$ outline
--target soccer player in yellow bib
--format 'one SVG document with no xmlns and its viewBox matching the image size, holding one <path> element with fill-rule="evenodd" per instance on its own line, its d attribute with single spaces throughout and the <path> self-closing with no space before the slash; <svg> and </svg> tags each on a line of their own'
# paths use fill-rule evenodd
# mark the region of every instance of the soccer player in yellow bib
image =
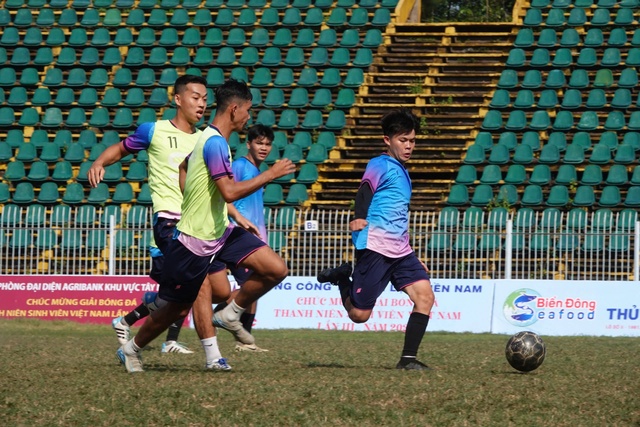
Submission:
<svg viewBox="0 0 640 427">
<path fill-rule="evenodd" d="M 253 179 L 235 182 L 231 166 L 231 152 L 227 141 L 233 131 L 241 131 L 248 121 L 252 97 L 250 90 L 244 82 L 229 80 L 216 90 L 217 111 L 212 124 L 205 129 L 188 160 L 188 169 L 184 183 L 184 196 L 181 219 L 177 225 L 177 232 L 166 253 L 165 269 L 154 304 L 157 308 L 147 319 L 136 335 L 115 353 L 130 373 L 143 371 L 141 350 L 177 319 L 188 313 L 202 288 L 215 294 L 230 293 L 229 285 L 211 280 L 211 287 L 201 286 L 205 278 L 215 267 L 225 275 L 228 267 L 241 266 L 254 271 L 227 307 L 213 315 L 213 324 L 232 333 L 238 341 L 246 345 L 253 345 L 255 341 L 252 335 L 243 328 L 240 318 L 247 307 L 282 281 L 289 274 L 286 264 L 268 245 L 253 234 L 229 221 L 227 205 L 260 189 L 273 180 L 295 172 L 295 165 L 288 159 L 281 160 Z"/>
<path fill-rule="evenodd" d="M 149 157 L 148 169 L 149 183 L 153 205 L 153 217 L 154 239 L 160 252 L 154 259 L 153 279 L 159 281 L 163 274 L 158 267 L 166 263 L 159 264 L 160 256 L 165 254 L 174 234 L 175 227 L 181 216 L 183 196 L 179 184 L 179 165 L 193 149 L 202 133 L 195 125 L 204 115 L 207 103 L 206 80 L 200 76 L 186 75 L 178 78 L 174 85 L 174 93 L 176 108 L 176 115 L 173 119 L 141 124 L 134 133 L 121 142 L 106 149 L 94 162 L 88 173 L 89 182 L 95 188 L 104 176 L 104 167 L 117 162 L 124 156 L 147 149 Z M 219 351 L 215 329 L 211 324 L 210 318 L 205 320 L 194 311 L 194 319 L 197 331 L 205 351 L 207 367 L 218 370 L 227 370 L 231 369 Z M 149 310 L 142 304 L 123 318 L 115 318 L 112 325 L 118 335 L 119 342 L 124 345 L 129 339 L 129 328 L 137 319 L 148 316 Z M 169 329 L 167 341 L 162 347 L 165 352 L 177 351 L 183 353 L 191 351 L 177 343 L 177 335 L 185 317 L 180 317 Z M 228 286 L 226 275 L 217 275 L 215 279 L 221 281 Z M 210 296 L 216 302 L 227 297 L 223 294 Z M 155 295 L 145 295 L 145 298 L 155 298 Z"/>
</svg>

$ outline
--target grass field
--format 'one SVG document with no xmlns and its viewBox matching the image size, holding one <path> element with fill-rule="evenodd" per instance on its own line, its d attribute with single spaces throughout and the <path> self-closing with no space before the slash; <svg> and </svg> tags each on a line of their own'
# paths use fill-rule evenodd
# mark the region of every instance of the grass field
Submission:
<svg viewBox="0 0 640 427">
<path fill-rule="evenodd" d="M 222 330 L 219 345 L 234 369 L 231 373 L 203 371 L 204 355 L 194 330 L 184 330 L 181 339 L 197 351 L 193 355 L 161 354 L 157 340 L 144 353 L 146 373 L 128 374 L 115 360 L 117 342 L 111 327 L 30 320 L 0 320 L 0 424 L 7 426 L 413 426 L 640 426 L 640 342 L 637 338 L 545 337 L 548 358 L 538 370 L 525 375 L 511 369 L 504 358 L 504 347 L 508 337 L 499 335 L 427 333 L 419 358 L 438 369 L 431 372 L 410 372 L 393 370 L 403 342 L 402 333 L 298 330 L 254 331 L 259 344 L 272 351 L 260 354 L 234 354 L 232 336 Z"/>
</svg>

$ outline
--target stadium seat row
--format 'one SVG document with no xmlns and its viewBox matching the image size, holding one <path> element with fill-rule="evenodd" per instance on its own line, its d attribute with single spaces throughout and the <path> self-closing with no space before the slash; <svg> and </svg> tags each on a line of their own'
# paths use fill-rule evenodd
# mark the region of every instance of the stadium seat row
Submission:
<svg viewBox="0 0 640 427">
<path fill-rule="evenodd" d="M 545 79 L 542 72 L 537 69 L 529 69 L 525 71 L 520 82 L 517 71 L 510 69 L 504 70 L 501 75 L 497 84 L 498 88 L 508 89 L 515 88 L 519 86 L 523 88 L 534 89 L 541 87 L 552 89 L 561 89 L 565 87 L 582 89 L 592 86 L 598 88 L 605 88 L 615 86 L 626 88 L 634 88 L 638 83 L 638 74 L 635 68 L 626 68 L 621 71 L 618 76 L 614 76 L 612 70 L 607 68 L 601 68 L 596 71 L 592 82 L 586 69 L 574 69 L 571 73 L 568 79 L 563 70 L 559 69 L 553 69 L 548 72 Z"/>
<path fill-rule="evenodd" d="M 616 47 L 629 46 L 636 47 L 640 46 L 640 30 L 636 29 L 628 38 L 627 31 L 623 28 L 617 27 L 612 29 L 608 35 L 600 28 L 590 28 L 583 38 L 576 29 L 572 28 L 565 29 L 560 33 L 553 28 L 545 28 L 540 31 L 537 37 L 531 28 L 524 28 L 519 30 L 514 43 L 514 47 L 525 48 L 534 46 L 547 48 L 560 47 L 568 48 L 581 46 L 586 47 L 598 47 L 603 46 Z"/>
<path fill-rule="evenodd" d="M 266 28 L 274 28 L 278 26 L 295 27 L 301 26 L 318 27 L 325 24 L 331 27 L 362 27 L 367 26 L 384 27 L 391 21 L 391 11 L 386 8 L 367 9 L 363 8 L 352 8 L 348 13 L 346 8 L 333 8 L 326 20 L 322 8 L 312 7 L 303 12 L 297 8 L 288 8 L 283 11 L 273 8 L 264 8 L 259 16 L 253 8 L 242 9 L 236 17 L 232 9 L 226 8 L 196 10 L 194 15 L 190 15 L 187 8 L 174 8 L 169 15 L 165 9 L 153 9 L 147 14 L 144 9 L 134 8 L 123 14 L 120 8 L 109 8 L 103 14 L 98 8 L 87 8 L 79 15 L 75 9 L 65 9 L 58 15 L 50 8 L 43 8 L 34 13 L 30 8 L 21 8 L 12 16 L 7 9 L 0 9 L 0 27 L 14 26 L 20 28 L 35 26 L 44 28 L 55 26 L 65 28 L 71 28 L 79 25 L 86 28 L 99 27 L 115 28 L 123 26 L 130 27 L 150 26 L 158 29 L 166 26 L 179 27 L 195 26 L 202 27 L 215 26 L 219 28 L 227 28 L 234 26 L 249 28 L 257 27 Z"/>
<path fill-rule="evenodd" d="M 534 27 L 541 26 L 554 27 L 571 26 L 578 27 L 586 25 L 597 26 L 606 26 L 610 25 L 623 26 L 631 26 L 637 24 L 633 8 L 624 8 L 612 9 L 613 13 L 607 8 L 600 7 L 594 10 L 592 15 L 588 17 L 586 9 L 577 7 L 571 9 L 566 17 L 564 9 L 556 8 L 550 9 L 545 19 L 540 9 L 532 8 L 527 11 L 523 21 L 524 26 Z"/>
<path fill-rule="evenodd" d="M 531 67 L 542 67 L 565 68 L 574 66 L 585 68 L 589 68 L 597 66 L 608 67 L 616 67 L 620 66 L 635 67 L 640 66 L 640 48 L 634 47 L 625 52 L 624 59 L 620 49 L 616 47 L 610 47 L 605 49 L 600 57 L 596 49 L 589 47 L 582 48 L 574 62 L 572 49 L 563 47 L 555 50 L 553 58 L 551 60 L 551 52 L 545 48 L 539 47 L 532 51 L 531 55 L 527 55 L 527 52 L 521 48 L 515 48 L 510 51 L 506 62 L 506 66 L 514 68 Z"/>
<path fill-rule="evenodd" d="M 617 6 L 624 8 L 634 8 L 640 6 L 640 2 L 637 0 L 531 0 L 531 8 L 545 8 L 549 7 L 554 8 L 567 8 L 571 7 L 582 8 L 589 8 L 593 6 L 609 8 Z"/>
<path fill-rule="evenodd" d="M 501 110 L 489 110 L 486 115 L 481 126 L 482 130 L 495 130 L 504 129 L 514 131 L 527 129 L 540 131 L 549 129 L 566 131 L 572 129 L 585 130 L 595 130 L 601 127 L 606 130 L 640 130 L 640 111 L 635 111 L 630 114 L 628 120 L 623 112 L 618 110 L 607 112 L 586 111 L 579 113 L 579 120 L 575 123 L 573 113 L 567 109 L 557 112 L 552 124 L 550 114 L 545 110 L 538 110 L 534 111 L 529 121 L 524 110 L 512 110 L 508 115 L 506 124 L 503 120 Z M 604 119 L 602 124 L 600 118 Z"/>
<path fill-rule="evenodd" d="M 525 184 L 533 184 L 541 186 L 546 186 L 553 183 L 568 186 L 578 183 L 584 185 L 597 186 L 603 184 L 609 186 L 615 186 L 640 185 L 640 166 L 635 166 L 630 178 L 627 166 L 619 164 L 611 165 L 606 172 L 600 165 L 592 164 L 586 165 L 580 175 L 574 164 L 561 164 L 555 172 L 548 164 L 536 164 L 529 175 L 522 164 L 510 164 L 504 176 L 500 165 L 489 164 L 477 169 L 474 165 L 464 164 L 460 168 L 456 177 L 455 183 L 468 185 L 477 184 L 484 184 L 495 185 L 504 183 L 516 185 Z"/>
<path fill-rule="evenodd" d="M 601 190 L 596 204 L 596 193 L 592 185 L 580 185 L 575 188 L 574 195 L 568 186 L 556 184 L 550 187 L 546 196 L 542 186 L 535 184 L 528 184 L 520 195 L 516 186 L 511 184 L 502 184 L 495 193 L 493 186 L 486 184 L 479 184 L 471 187 L 473 194 L 469 198 L 470 186 L 462 184 L 453 184 L 447 200 L 447 204 L 455 206 L 473 205 L 483 207 L 493 203 L 505 203 L 511 206 L 515 205 L 537 207 L 544 205 L 558 207 L 564 207 L 570 205 L 577 207 L 592 207 L 597 206 L 614 208 L 622 206 L 633 207 L 640 207 L 640 186 L 632 186 L 627 189 L 624 201 L 619 186 L 606 186 Z"/>
<path fill-rule="evenodd" d="M 530 109 L 534 107 L 546 109 L 559 107 L 565 109 L 576 109 L 585 108 L 600 109 L 609 107 L 620 109 L 626 109 L 632 106 L 640 106 L 640 97 L 637 98 L 636 102 L 633 102 L 631 90 L 626 88 L 618 88 L 612 93 L 607 93 L 604 89 L 598 88 L 593 88 L 587 92 L 577 89 L 567 89 L 562 95 L 560 101 L 555 90 L 551 89 L 542 90 L 537 97 L 531 89 L 522 89 L 514 93 L 504 89 L 500 89 L 496 90 L 489 105 L 491 108 L 500 109 L 516 108 L 517 109 Z M 583 99 L 583 93 L 586 98 L 587 99 Z"/>
</svg>

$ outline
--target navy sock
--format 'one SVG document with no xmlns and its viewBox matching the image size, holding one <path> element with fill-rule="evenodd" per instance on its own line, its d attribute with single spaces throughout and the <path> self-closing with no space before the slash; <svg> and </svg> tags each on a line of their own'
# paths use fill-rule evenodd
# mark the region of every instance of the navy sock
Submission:
<svg viewBox="0 0 640 427">
<path fill-rule="evenodd" d="M 255 314 L 253 313 L 248 313 L 246 312 L 241 315 L 240 320 L 243 325 L 244 329 L 248 331 L 249 332 L 251 332 L 252 326 L 255 318 Z"/>
<path fill-rule="evenodd" d="M 184 321 L 184 317 L 182 317 L 175 322 L 170 325 L 168 329 L 167 338 L 166 336 L 166 341 L 177 341 L 182 325 Z"/>
<path fill-rule="evenodd" d="M 140 304 L 139 306 L 123 317 L 125 321 L 129 326 L 132 326 L 139 320 L 149 315 L 149 310 L 144 304 Z"/>
<path fill-rule="evenodd" d="M 410 316 L 406 327 L 404 345 L 402 352 L 402 358 L 408 358 L 415 359 L 420 345 L 426 330 L 429 320 L 429 316 L 418 312 L 413 312 Z"/>
</svg>

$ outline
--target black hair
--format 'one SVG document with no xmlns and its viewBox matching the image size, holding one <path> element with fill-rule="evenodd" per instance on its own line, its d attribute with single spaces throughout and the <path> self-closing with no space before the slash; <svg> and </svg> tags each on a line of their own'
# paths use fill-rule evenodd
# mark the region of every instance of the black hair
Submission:
<svg viewBox="0 0 640 427">
<path fill-rule="evenodd" d="M 248 129 L 248 137 L 247 141 L 252 141 L 258 138 L 265 138 L 270 141 L 274 141 L 274 134 L 273 130 L 269 127 L 262 124 L 256 124 Z"/>
<path fill-rule="evenodd" d="M 409 133 L 413 130 L 417 135 L 420 130 L 420 120 L 411 110 L 404 108 L 388 111 L 382 118 L 381 122 L 383 135 L 391 138 L 392 137 L 397 135 Z"/>
<path fill-rule="evenodd" d="M 234 79 L 229 79 L 222 85 L 217 88 L 215 92 L 216 108 L 218 112 L 224 112 L 234 99 L 239 99 L 245 101 L 252 101 L 252 95 L 249 88 L 245 82 Z"/>
<path fill-rule="evenodd" d="M 188 84 L 194 83 L 203 85 L 206 87 L 207 83 L 206 79 L 201 76 L 186 74 L 188 75 L 183 75 L 176 80 L 174 86 L 174 92 L 177 94 L 183 93 L 185 90 Z"/>
</svg>

